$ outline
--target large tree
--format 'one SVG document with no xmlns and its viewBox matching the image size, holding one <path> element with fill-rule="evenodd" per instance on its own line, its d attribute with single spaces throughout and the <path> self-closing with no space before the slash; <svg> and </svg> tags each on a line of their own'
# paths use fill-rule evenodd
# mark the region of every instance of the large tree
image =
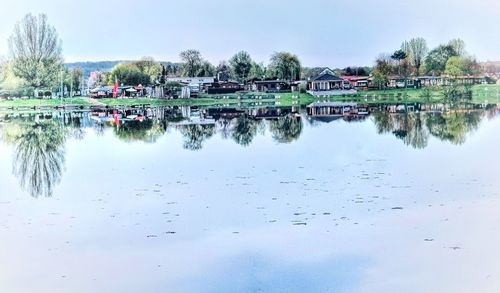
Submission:
<svg viewBox="0 0 500 293">
<path fill-rule="evenodd" d="M 180 57 L 183 63 L 182 70 L 182 75 L 188 77 L 193 77 L 197 76 L 202 66 L 203 60 L 200 52 L 196 50 L 187 50 L 180 53 Z"/>
<path fill-rule="evenodd" d="M 402 62 L 407 59 L 408 55 L 406 54 L 404 50 L 401 49 L 394 52 L 391 57 L 392 59 L 398 62 L 398 74 L 401 75 L 402 67 Z"/>
<path fill-rule="evenodd" d="M 372 74 L 374 79 L 374 82 L 379 89 L 385 88 L 388 80 L 389 75 L 395 72 L 395 67 L 394 62 L 390 55 L 386 54 L 381 54 L 375 61 L 375 66 Z"/>
<path fill-rule="evenodd" d="M 36 89 L 50 87 L 56 84 L 61 73 L 63 60 L 61 42 L 55 28 L 48 23 L 47 15 L 43 14 L 36 16 L 28 13 L 22 20 L 15 25 L 13 33 L 9 39 L 9 48 L 13 64 L 12 65 L 13 72 L 16 76 L 25 80 L 27 84 Z"/>
<path fill-rule="evenodd" d="M 467 54 L 466 51 L 466 46 L 465 42 L 461 39 L 457 38 L 458 39 L 453 39 L 448 42 L 448 45 L 453 48 L 457 55 L 460 56 L 464 56 Z"/>
<path fill-rule="evenodd" d="M 434 75 L 439 75 L 443 73 L 445 69 L 447 62 L 449 58 L 455 56 L 460 56 L 457 52 L 454 47 L 448 44 L 449 45 L 441 45 L 434 49 L 430 51 L 425 60 L 425 65 L 427 73 Z"/>
<path fill-rule="evenodd" d="M 214 66 L 208 61 L 207 60 L 203 60 L 201 64 L 201 66 L 199 70 L 196 74 L 197 77 L 208 77 L 215 76 L 216 74 L 216 70 Z"/>
<path fill-rule="evenodd" d="M 162 72 L 162 65 L 158 62 L 155 61 L 154 58 L 150 57 L 144 57 L 140 60 L 133 63 L 143 74 L 148 76 L 150 80 L 151 84 L 159 80 L 161 76 Z"/>
<path fill-rule="evenodd" d="M 472 57 L 452 56 L 447 61 L 444 73 L 450 76 L 455 77 L 466 75 L 477 75 L 480 71 L 480 67 L 476 60 Z"/>
<path fill-rule="evenodd" d="M 284 80 L 295 80 L 300 79 L 301 73 L 301 63 L 297 56 L 293 54 L 286 52 L 275 52 L 271 57 L 269 67 L 276 78 Z"/>
<path fill-rule="evenodd" d="M 116 79 L 120 84 L 129 85 L 133 85 L 135 86 L 140 84 L 145 85 L 150 84 L 150 77 L 146 74 L 142 72 L 138 67 L 133 64 L 126 64 L 120 63 L 113 68 L 108 76 L 108 84 L 113 84 Z"/>
<path fill-rule="evenodd" d="M 411 63 L 411 65 L 415 68 L 415 72 L 418 77 L 420 75 L 420 71 L 423 61 L 426 56 L 428 52 L 428 48 L 425 39 L 421 38 L 414 38 L 407 42 L 403 43 L 402 49 L 404 50 L 408 57 Z"/>
<path fill-rule="evenodd" d="M 67 89 L 71 91 L 70 96 L 74 95 L 71 93 L 79 90 L 82 77 L 82 69 L 77 67 L 78 68 L 66 69 L 64 71 L 64 85 Z"/>
<path fill-rule="evenodd" d="M 229 61 L 231 65 L 233 71 L 237 80 L 241 82 L 245 82 L 247 79 L 249 75 L 253 63 L 251 58 L 248 52 L 244 51 L 241 51 L 234 55 Z"/>
<path fill-rule="evenodd" d="M 249 79 L 264 79 L 266 75 L 266 67 L 261 63 L 259 63 L 253 62 L 249 75 Z"/>
<path fill-rule="evenodd" d="M 446 74 L 455 78 L 459 76 L 461 76 L 465 74 L 464 68 L 465 66 L 464 58 L 458 56 L 454 56 L 449 58 L 446 64 L 445 70 L 445 74 Z"/>
<path fill-rule="evenodd" d="M 225 61 L 221 61 L 217 67 L 216 68 L 216 75 L 219 81 L 228 81 L 231 77 L 232 76 L 231 69 L 230 65 Z"/>
</svg>

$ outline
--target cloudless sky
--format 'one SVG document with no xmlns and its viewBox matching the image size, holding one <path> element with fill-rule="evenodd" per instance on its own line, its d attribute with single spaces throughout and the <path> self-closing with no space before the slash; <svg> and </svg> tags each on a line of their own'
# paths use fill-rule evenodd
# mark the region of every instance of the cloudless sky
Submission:
<svg viewBox="0 0 500 293">
<path fill-rule="evenodd" d="M 433 47 L 452 38 L 461 37 L 467 44 L 467 50 L 481 60 L 500 60 L 500 0 L 419 0 L 415 1 L 397 0 L 378 1 L 374 0 L 341 1 L 333 0 L 191 0 L 171 1 L 149 0 L 85 0 L 52 0 L 48 1 L 32 0 L 0 1 L 1 12 L 0 23 L 0 55 L 8 55 L 7 41 L 15 23 L 27 13 L 46 13 L 63 41 L 63 50 L 66 61 L 129 60 L 147 56 L 163 61 L 179 61 L 179 52 L 186 49 L 199 49 L 205 58 L 216 64 L 221 60 L 228 60 L 236 51 L 247 50 L 256 61 L 267 63 L 273 51 L 289 51 L 298 55 L 304 66 L 322 66 L 341 67 L 351 65 L 372 65 L 376 56 L 384 52 L 391 52 L 399 48 L 403 40 L 419 36 L 426 38 L 429 46 Z"/>
</svg>

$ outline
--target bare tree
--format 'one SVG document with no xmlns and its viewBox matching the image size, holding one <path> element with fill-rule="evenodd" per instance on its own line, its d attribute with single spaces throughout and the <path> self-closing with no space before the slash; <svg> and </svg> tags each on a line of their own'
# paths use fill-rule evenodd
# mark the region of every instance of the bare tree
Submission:
<svg viewBox="0 0 500 293">
<path fill-rule="evenodd" d="M 35 89 L 49 87 L 55 85 L 62 68 L 63 61 L 61 43 L 55 28 L 48 23 L 47 15 L 43 14 L 36 16 L 28 13 L 22 20 L 15 25 L 13 33 L 9 39 L 9 48 L 12 60 L 12 65 L 13 73 L 18 77 L 24 79 L 27 83 Z"/>
<path fill-rule="evenodd" d="M 428 48 L 425 39 L 421 38 L 414 38 L 407 42 L 404 42 L 402 46 L 402 50 L 406 53 L 412 65 L 415 69 L 416 75 L 419 76 L 420 74 L 420 69 L 422 65 L 423 61 L 426 56 L 428 52 Z"/>
<path fill-rule="evenodd" d="M 180 53 L 180 57 L 183 63 L 183 76 L 192 77 L 198 76 L 197 75 L 200 70 L 202 66 L 203 60 L 200 52 L 196 50 L 187 50 Z"/>
<path fill-rule="evenodd" d="M 453 39 L 449 41 L 448 45 L 452 47 L 458 55 L 459 56 L 465 56 L 467 53 L 465 47 L 466 49 L 466 45 L 465 43 L 462 39 L 456 38 L 458 39 Z"/>
<path fill-rule="evenodd" d="M 4 57 L 0 56 L 0 86 L 6 78 L 7 77 L 8 63 L 7 59 Z"/>
</svg>

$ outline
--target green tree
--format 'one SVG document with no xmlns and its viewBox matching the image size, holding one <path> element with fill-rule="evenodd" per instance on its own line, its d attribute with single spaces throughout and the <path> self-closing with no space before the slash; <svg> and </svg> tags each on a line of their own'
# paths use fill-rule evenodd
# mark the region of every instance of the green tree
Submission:
<svg viewBox="0 0 500 293">
<path fill-rule="evenodd" d="M 373 75 L 373 81 L 376 86 L 380 89 L 382 89 L 386 87 L 387 81 L 387 75 L 383 74 L 379 69 L 375 69 L 373 72 L 372 77 Z"/>
<path fill-rule="evenodd" d="M 271 72 L 275 75 L 275 77 L 281 80 L 295 80 L 300 79 L 301 73 L 301 63 L 297 56 L 293 54 L 286 52 L 276 52 L 271 56 L 269 68 Z"/>
<path fill-rule="evenodd" d="M 80 89 L 80 85 L 82 77 L 82 72 L 81 68 L 73 68 L 71 69 L 65 69 L 64 72 L 64 78 L 63 82 L 65 87 L 69 90 L 74 92 Z M 71 96 L 74 93 L 70 93 Z"/>
<path fill-rule="evenodd" d="M 259 63 L 253 62 L 250 71 L 249 75 L 249 79 L 264 79 L 266 76 L 266 67 L 262 64 L 264 63 Z"/>
<path fill-rule="evenodd" d="M 61 72 L 63 61 L 61 43 L 55 28 L 48 23 L 47 15 L 43 14 L 36 16 L 28 13 L 22 20 L 15 25 L 13 33 L 9 39 L 9 49 L 12 60 L 12 67 L 13 73 L 35 89 L 44 88 L 49 88 L 56 84 Z"/>
<path fill-rule="evenodd" d="M 253 62 L 248 52 L 244 51 L 241 51 L 234 55 L 229 61 L 233 71 L 236 78 L 239 82 L 245 82 L 247 79 L 251 70 Z"/>
<path fill-rule="evenodd" d="M 180 53 L 180 57 L 182 61 L 183 65 L 182 66 L 182 75 L 186 77 L 196 77 L 198 74 L 203 64 L 203 60 L 200 52 L 196 50 L 187 50 Z"/>
<path fill-rule="evenodd" d="M 146 74 L 140 71 L 138 67 L 133 64 L 128 64 L 120 63 L 113 68 L 108 76 L 108 84 L 113 84 L 116 78 L 120 84 L 129 85 L 140 85 L 138 84 L 146 85 L 150 83 L 150 77 Z"/>
<path fill-rule="evenodd" d="M 447 62 L 449 58 L 455 56 L 459 56 L 459 55 L 452 46 L 448 45 L 441 45 L 436 48 L 430 51 L 425 60 L 425 67 L 428 74 L 439 76 L 445 71 Z"/>
<path fill-rule="evenodd" d="M 149 78 L 150 83 L 154 83 L 160 80 L 160 79 L 162 72 L 162 65 L 158 62 L 155 61 L 154 58 L 150 57 L 143 57 L 142 59 L 133 63 L 139 70 L 142 74 L 147 75 Z"/>
<path fill-rule="evenodd" d="M 392 57 L 387 54 L 380 54 L 375 61 L 375 69 L 385 76 L 395 73 L 393 72 L 397 72 L 397 69 L 394 63 Z"/>
<path fill-rule="evenodd" d="M 446 74 L 455 78 L 459 76 L 463 76 L 465 73 L 465 60 L 463 57 L 455 56 L 451 56 L 447 61 L 445 69 L 445 74 Z"/>
</svg>

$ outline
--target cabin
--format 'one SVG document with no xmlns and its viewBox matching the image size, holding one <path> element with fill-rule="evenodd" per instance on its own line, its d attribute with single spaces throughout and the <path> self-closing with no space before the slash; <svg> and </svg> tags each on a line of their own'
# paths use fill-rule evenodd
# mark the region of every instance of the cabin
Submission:
<svg viewBox="0 0 500 293">
<path fill-rule="evenodd" d="M 252 81 L 247 85 L 247 89 L 251 91 L 256 91 L 260 92 L 273 93 L 285 92 L 290 91 L 291 87 L 289 82 L 284 81 L 280 80 L 254 80 L 256 81 Z"/>
<path fill-rule="evenodd" d="M 235 81 L 220 81 L 207 85 L 204 87 L 204 91 L 209 94 L 229 94 L 244 90 L 244 87 L 239 83 Z"/>
<path fill-rule="evenodd" d="M 297 80 L 299 81 L 294 81 L 290 83 L 290 87 L 292 92 L 295 92 L 303 90 L 307 90 L 307 85 L 308 81 L 306 80 Z"/>
<path fill-rule="evenodd" d="M 145 96 L 147 92 L 145 88 L 141 85 L 137 85 L 139 86 L 119 86 L 118 89 L 117 95 L 120 97 L 141 97 Z"/>
<path fill-rule="evenodd" d="M 189 90 L 189 96 L 195 96 L 202 92 L 205 87 L 214 83 L 215 81 L 215 77 L 175 77 L 171 78 L 167 78 L 166 82 L 174 82 L 182 84 L 186 86 L 186 87 L 185 91 Z"/>
<path fill-rule="evenodd" d="M 400 76 L 389 76 L 388 79 L 388 87 L 391 88 L 419 88 L 421 87 L 421 83 L 419 79 L 415 77 L 407 77 L 407 78 Z"/>
<path fill-rule="evenodd" d="M 113 92 L 113 88 L 108 86 L 104 86 L 106 87 L 100 87 L 90 90 L 89 95 L 90 97 L 95 98 L 103 98 L 112 97 Z"/>
<path fill-rule="evenodd" d="M 424 87 L 433 86 L 441 86 L 445 84 L 445 82 L 444 78 L 436 76 L 419 76 L 418 79 L 420 82 L 421 86 L 426 86 Z"/>
<path fill-rule="evenodd" d="M 487 83 L 486 78 L 485 76 L 475 76 L 472 75 L 468 76 L 461 76 L 453 78 L 450 78 L 450 80 L 453 80 L 459 83 L 459 84 L 466 85 L 485 84 Z"/>
<path fill-rule="evenodd" d="M 333 71 L 329 69 L 325 69 L 325 70 L 315 77 L 308 81 L 308 89 L 315 92 L 318 91 L 324 91 L 339 90 L 350 89 L 350 85 L 348 81 L 334 75 Z"/>
<path fill-rule="evenodd" d="M 348 81 L 351 87 L 351 88 L 358 89 L 368 89 L 370 85 L 372 80 L 371 79 L 369 76 L 341 76 L 341 78 Z"/>
</svg>

